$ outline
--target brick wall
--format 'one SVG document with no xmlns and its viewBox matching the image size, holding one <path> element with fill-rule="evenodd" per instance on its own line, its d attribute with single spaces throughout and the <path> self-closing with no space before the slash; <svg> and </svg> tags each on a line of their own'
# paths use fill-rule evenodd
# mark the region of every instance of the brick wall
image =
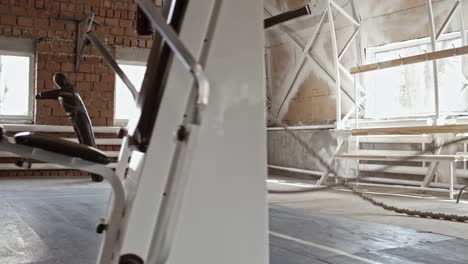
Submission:
<svg viewBox="0 0 468 264">
<path fill-rule="evenodd" d="M 76 87 L 83 99 L 87 107 L 94 126 L 113 126 L 114 92 L 115 77 L 112 71 L 105 63 L 94 48 L 86 48 L 79 72 L 75 72 L 75 52 L 77 41 L 77 23 L 73 21 L 81 18 L 94 10 L 96 14 L 96 20 L 105 25 L 96 29 L 96 33 L 101 41 L 113 55 L 117 46 L 148 48 L 152 45 L 151 37 L 139 37 L 135 31 L 135 12 L 136 6 L 134 0 L 0 0 L 0 36 L 32 39 L 36 40 L 36 71 L 35 76 L 36 92 L 53 88 L 52 75 L 57 72 L 64 72 L 71 80 L 76 82 Z M 71 124 L 58 103 L 50 100 L 44 101 L 36 101 L 35 118 L 35 124 L 62 125 Z"/>
</svg>

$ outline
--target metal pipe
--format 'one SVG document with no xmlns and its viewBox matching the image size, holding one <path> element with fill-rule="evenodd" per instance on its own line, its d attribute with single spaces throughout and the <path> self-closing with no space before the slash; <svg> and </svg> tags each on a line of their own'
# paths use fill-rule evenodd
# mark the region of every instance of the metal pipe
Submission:
<svg viewBox="0 0 468 264">
<path fill-rule="evenodd" d="M 354 80 L 354 78 L 352 74 L 340 63 L 339 66 L 341 71 L 344 75 L 346 77 L 350 80 Z M 358 86 L 361 93 L 366 94 L 366 90 L 364 86 L 360 83 L 358 83 Z M 362 107 L 361 109 L 363 109 Z"/>
<path fill-rule="evenodd" d="M 439 83 L 438 68 L 438 64 L 437 60 L 433 60 L 433 67 L 434 89 L 435 111 L 435 120 L 434 124 L 437 124 L 437 119 L 438 119 L 440 115 L 439 94 Z M 429 22 L 431 33 L 430 38 L 431 36 L 431 45 L 432 51 L 436 51 L 437 49 L 437 43 L 434 18 L 432 3 L 432 0 L 426 0 L 427 4 L 429 20 Z"/>
<path fill-rule="evenodd" d="M 336 82 L 334 77 L 328 72 L 328 70 L 319 63 L 315 59 L 309 52 L 306 56 L 306 57 L 309 61 L 310 62 L 316 66 L 318 70 L 332 82 L 334 83 Z M 302 44 L 300 40 L 299 40 L 284 27 L 284 25 L 279 25 L 279 28 L 284 32 L 292 39 L 294 44 L 301 49 L 304 50 L 305 46 Z M 352 97 L 351 97 L 344 88 L 345 87 L 341 87 L 341 88 L 346 96 L 353 102 L 354 102 Z M 352 80 L 353 79 L 350 73 L 346 72 L 346 76 Z M 271 12 L 269 12 L 266 8 L 264 9 L 267 14 L 271 16 Z M 360 91 L 365 93 L 363 88 L 360 85 L 361 89 L 362 90 Z M 280 113 L 280 117 L 282 115 L 281 111 Z M 347 70 L 343 68 L 344 71 L 347 71 Z M 360 108 L 363 109 L 362 105 Z"/>
<path fill-rule="evenodd" d="M 333 58 L 335 66 L 336 82 L 336 126 L 339 128 L 341 125 L 341 98 L 340 77 L 340 73 L 338 55 L 338 51 L 335 27 L 332 10 L 332 6 L 331 4 L 332 0 L 328 0 L 328 17 L 330 28 L 332 44 L 333 54 Z"/>
<path fill-rule="evenodd" d="M 348 112 L 342 119 L 342 122 L 344 122 L 348 120 L 353 114 L 355 110 L 356 104 L 354 104 L 350 110 Z M 366 98 L 365 96 L 361 98 L 360 98 L 358 103 L 359 105 L 363 102 L 364 102 Z"/>
<path fill-rule="evenodd" d="M 462 1 L 460 1 L 459 14 L 460 21 L 461 27 L 461 32 L 462 46 L 463 46 L 467 45 L 467 41 L 465 29 L 464 9 L 464 6 Z"/>
<path fill-rule="evenodd" d="M 277 115 L 278 114 L 279 115 L 297 79 L 300 70 L 303 66 L 304 64 L 304 60 L 309 51 L 313 46 L 317 38 L 327 14 L 327 13 L 328 12 L 324 11 L 316 28 L 312 36 L 307 43 L 303 49 L 303 50 L 293 71 L 289 76 L 286 83 L 288 83 L 288 87 L 289 87 L 279 107 Z"/>
<path fill-rule="evenodd" d="M 123 83 L 127 86 L 132 95 L 135 101 L 138 97 L 138 92 L 133 84 L 117 63 L 112 57 L 111 55 L 98 39 L 96 35 L 93 31 L 88 31 L 90 32 L 85 33 L 85 37 L 95 46 L 103 58 L 106 62 L 121 79 Z"/>
<path fill-rule="evenodd" d="M 308 170 L 295 168 L 278 166 L 274 165 L 268 165 L 268 168 L 280 170 L 292 172 L 305 174 L 319 176 L 324 172 L 318 171 Z"/>
<path fill-rule="evenodd" d="M 452 160 L 449 164 L 449 195 L 450 199 L 453 199 L 454 189 L 454 180 L 455 174 L 454 176 L 455 170 L 455 162 L 453 161 Z"/>
<path fill-rule="evenodd" d="M 339 5 L 333 0 L 329 0 L 329 4 L 333 5 L 338 11 L 342 14 L 351 22 L 355 25 L 359 27 L 360 25 L 358 21 L 357 21 L 350 15 Z"/>
<path fill-rule="evenodd" d="M 436 36 L 436 40 L 439 40 L 440 36 L 444 33 L 448 25 L 451 21 L 455 12 L 458 8 L 460 4 L 460 1 L 456 1 L 455 4 L 451 10 L 448 16 L 444 22 L 443 23 L 441 27 Z"/>
<path fill-rule="evenodd" d="M 339 153 L 340 153 L 342 149 L 344 146 L 345 140 L 342 138 L 340 138 L 339 137 L 337 146 L 333 154 L 332 154 L 330 162 L 329 162 L 320 178 L 317 182 L 318 185 L 322 185 L 326 184 L 327 181 L 331 171 L 337 160 L 335 156 Z"/>
<path fill-rule="evenodd" d="M 354 106 L 355 110 L 355 129 L 358 129 L 359 127 L 359 107 L 358 109 L 357 104 L 359 101 L 359 97 L 358 84 L 357 86 L 358 80 L 358 75 L 355 75 L 354 78 L 354 87 L 355 99 L 356 105 Z"/>
<path fill-rule="evenodd" d="M 333 125 L 311 125 L 309 126 L 288 126 L 287 130 L 325 130 L 332 129 L 336 127 Z M 267 131 L 282 131 L 286 130 L 284 127 L 267 127 Z"/>
<path fill-rule="evenodd" d="M 375 183 L 352 182 L 348 184 L 355 185 L 370 186 L 390 188 L 408 189 L 413 190 L 418 190 L 438 192 L 448 192 L 448 184 L 434 183 L 430 185 L 432 187 L 419 187 L 415 184 L 419 181 L 392 180 L 384 178 L 364 177 L 359 178 L 362 180 L 377 182 Z M 407 183 L 397 183 L 400 181 L 404 181 Z M 409 185 L 396 185 L 398 184 L 411 184 Z M 454 187 L 459 188 L 459 184 Z M 379 181 L 383 184 L 378 184 Z"/>
<path fill-rule="evenodd" d="M 147 16 L 153 26 L 165 40 L 168 46 L 170 47 L 174 54 L 185 67 L 193 76 L 196 81 L 198 90 L 198 105 L 208 105 L 210 86 L 206 75 L 201 65 L 196 60 L 191 53 L 181 41 L 173 28 L 169 26 L 161 13 L 152 1 L 148 0 L 137 0 L 137 3 Z"/>
<path fill-rule="evenodd" d="M 338 58 L 338 60 L 341 60 L 347 50 L 352 42 L 355 38 L 360 30 L 360 27 L 357 27 L 350 38 L 344 46 L 340 52 Z"/>
</svg>

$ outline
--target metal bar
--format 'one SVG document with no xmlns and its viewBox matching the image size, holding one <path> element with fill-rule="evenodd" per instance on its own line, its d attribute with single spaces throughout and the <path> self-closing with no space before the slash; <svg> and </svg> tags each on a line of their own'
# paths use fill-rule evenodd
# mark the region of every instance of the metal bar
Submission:
<svg viewBox="0 0 468 264">
<path fill-rule="evenodd" d="M 132 94 L 132 95 L 135 101 L 138 97 L 138 93 L 139 94 L 135 87 L 128 77 L 123 71 L 111 55 L 98 39 L 96 35 L 93 31 L 88 31 L 90 32 L 85 33 L 86 38 L 96 47 L 99 52 L 106 62 L 121 79 L 123 82 L 127 87 Z"/>
<path fill-rule="evenodd" d="M 309 51 L 313 46 L 316 40 L 321 29 L 327 13 L 328 12 L 324 11 L 316 28 L 312 36 L 307 43 L 303 49 L 303 50 L 293 71 L 289 76 L 286 83 L 287 83 L 289 88 L 288 89 L 279 107 L 277 115 L 278 114 L 279 115 L 294 85 L 300 71 L 304 64 L 304 60 Z"/>
<path fill-rule="evenodd" d="M 350 15 L 339 5 L 333 0 L 329 0 L 329 4 L 333 5 L 333 7 L 334 7 L 342 14 L 351 22 L 355 25 L 359 27 L 360 25 L 358 21 L 357 21 Z"/>
<path fill-rule="evenodd" d="M 266 29 L 274 26 L 278 24 L 282 23 L 304 16 L 309 15 L 311 14 L 311 10 L 309 5 L 305 5 L 304 7 L 299 8 L 282 13 L 268 18 L 264 20 L 264 28 Z"/>
<path fill-rule="evenodd" d="M 447 18 L 446 19 L 443 23 L 441 27 L 436 35 L 436 40 L 439 40 L 440 36 L 444 33 L 448 25 L 451 21 L 453 17 L 454 14 L 458 8 L 460 4 L 460 1 L 456 1 L 455 4 L 449 13 Z"/>
<path fill-rule="evenodd" d="M 465 29 L 464 9 L 464 5 L 463 0 L 461 2 L 460 0 L 459 15 L 461 27 L 461 32 L 462 46 L 464 46 L 468 44 L 467 41 Z"/>
<path fill-rule="evenodd" d="M 340 127 L 341 117 L 341 96 L 340 77 L 340 73 L 338 55 L 338 51 L 335 27 L 332 10 L 332 6 L 331 4 L 332 0 L 328 0 L 328 9 L 327 7 L 328 14 L 328 19 L 330 28 L 332 44 L 333 54 L 333 59 L 335 68 L 336 88 L 336 123 L 337 127 Z"/>
<path fill-rule="evenodd" d="M 356 183 L 350 182 L 351 185 L 374 186 L 378 186 L 392 188 L 400 188 L 418 190 L 431 191 L 448 192 L 449 184 L 437 183 L 433 183 L 428 187 L 419 187 L 420 181 L 404 180 L 390 179 L 386 178 L 368 177 L 362 177 L 361 180 L 372 182 L 379 182 L 383 184 L 361 183 Z M 399 184 L 406 184 L 411 186 L 395 185 L 389 185 L 384 183 Z M 453 187 L 457 188 L 461 188 L 462 186 L 457 184 Z"/>
<path fill-rule="evenodd" d="M 455 162 L 453 161 L 451 161 L 450 164 L 449 182 L 449 197 L 452 201 L 454 197 L 454 174 L 456 169 L 454 165 Z"/>
<path fill-rule="evenodd" d="M 464 0 L 460 1 L 459 13 L 459 17 L 461 28 L 461 32 L 462 46 L 468 45 L 467 44 L 467 39 L 465 29 L 464 7 L 464 2 L 462 1 Z M 465 81 L 468 81 L 468 71 L 467 69 L 468 65 L 468 61 L 466 57 L 463 57 L 462 60 L 462 73 L 465 79 Z"/>
<path fill-rule="evenodd" d="M 350 38 L 347 42 L 342 49 L 339 54 L 338 58 L 340 61 L 351 44 L 352 42 L 355 38 L 360 30 L 360 27 L 357 27 Z"/>
<path fill-rule="evenodd" d="M 431 52 L 423 54 L 410 56 L 392 60 L 376 63 L 364 65 L 359 66 L 351 68 L 350 74 L 354 74 L 373 71 L 383 69 L 395 67 L 423 62 L 430 61 L 464 55 L 468 54 L 468 46 L 459 47 Z"/>
<path fill-rule="evenodd" d="M 367 128 L 356 129 L 351 131 L 352 135 L 355 136 L 380 135 L 410 135 L 431 134 L 435 134 L 450 133 L 448 134 L 466 133 L 468 130 L 468 124 L 459 124 L 457 125 L 447 125 L 429 126 L 425 125 L 419 126 L 401 126 L 383 127 L 379 127 Z M 464 137 L 459 138 L 463 139 Z"/>
<path fill-rule="evenodd" d="M 358 75 L 355 75 L 354 82 L 354 88 L 355 98 L 356 104 L 359 102 L 359 97 L 358 84 L 357 86 L 358 80 Z M 359 127 L 359 108 L 355 104 L 354 109 L 355 107 L 355 129 L 358 129 Z"/>
<path fill-rule="evenodd" d="M 331 169 L 334 165 L 336 161 L 336 160 L 335 156 L 341 151 L 344 145 L 345 140 L 341 138 L 340 138 L 338 142 L 338 143 L 337 147 L 332 155 L 330 162 L 321 176 L 321 177 L 317 182 L 318 185 L 322 185 L 326 183 L 328 179 L 330 172 Z"/>
<path fill-rule="evenodd" d="M 105 224 L 108 226 L 105 233 L 105 237 L 102 245 L 98 263 L 101 264 L 105 264 L 112 263 L 112 259 L 115 252 L 119 250 L 120 242 L 118 236 L 126 200 L 124 187 L 118 176 L 109 168 L 104 165 L 57 153 L 19 144 L 12 143 L 7 137 L 3 136 L 0 141 L 0 149 L 4 151 L 10 152 L 22 157 L 60 165 L 67 167 L 100 175 L 109 182 L 112 188 L 112 194 L 113 200 L 110 206 L 111 210 L 109 212 L 107 221 Z"/>
<path fill-rule="evenodd" d="M 437 60 L 433 60 L 433 74 L 434 84 L 435 116 L 435 120 L 437 121 L 440 115 L 439 94 L 439 83 L 438 68 L 438 64 Z M 426 0 L 427 4 L 431 34 L 430 36 L 431 38 L 431 44 L 432 50 L 433 52 L 437 50 L 437 44 L 435 28 L 434 15 L 433 13 L 432 0 Z M 436 124 L 438 122 L 433 122 Z"/>
<path fill-rule="evenodd" d="M 350 80 L 354 80 L 354 78 L 352 74 L 340 63 L 340 65 L 339 66 L 341 71 L 344 75 L 346 77 Z M 366 94 L 366 90 L 364 86 L 360 83 L 358 83 L 358 86 L 361 93 Z M 362 107 L 361 109 L 363 109 Z"/>
<path fill-rule="evenodd" d="M 208 105 L 210 86 L 206 75 L 201 65 L 197 62 L 193 56 L 183 43 L 182 43 L 177 34 L 167 23 L 160 11 L 151 0 L 137 0 L 137 3 L 147 16 L 151 22 L 153 26 L 165 40 L 167 44 L 171 49 L 175 55 L 192 75 L 196 81 L 198 89 L 198 105 Z"/>
<path fill-rule="evenodd" d="M 334 77 L 329 73 L 327 69 L 320 64 L 309 52 L 307 55 L 306 53 L 306 58 L 313 64 L 317 67 L 317 69 L 332 82 L 334 83 L 336 82 Z M 284 32 L 292 39 L 294 44 L 301 49 L 304 50 L 305 46 L 293 35 L 283 26 L 285 25 L 279 25 L 279 28 Z M 353 98 L 352 97 L 344 88 L 345 87 L 341 87 L 341 88 L 346 96 L 353 102 L 354 102 Z M 346 71 L 344 75 L 352 80 L 353 79 L 351 74 L 343 67 L 343 71 Z M 360 84 L 361 92 L 365 93 L 365 91 L 362 87 Z M 271 15 L 271 11 L 270 13 L 266 8 L 264 10 L 270 15 Z M 361 105 L 360 107 L 363 111 L 364 108 Z"/>
<path fill-rule="evenodd" d="M 344 122 L 348 120 L 353 114 L 355 110 L 356 104 L 354 104 L 348 112 L 342 119 L 342 122 Z M 366 98 L 365 96 L 360 98 L 358 103 L 359 105 L 363 102 L 364 102 Z"/>
<path fill-rule="evenodd" d="M 288 125 L 287 130 L 323 130 L 333 129 L 334 127 L 334 125 L 312 125 L 308 126 L 289 126 Z M 284 127 L 267 127 L 267 131 L 282 131 L 286 130 Z"/>
<path fill-rule="evenodd" d="M 431 183 L 435 175 L 436 170 L 439 164 L 439 161 L 432 161 L 429 166 L 422 183 L 421 186 L 422 187 L 428 187 Z M 437 150 L 436 149 L 435 155 L 440 155 L 443 149 L 443 141 L 441 145 Z"/>
<path fill-rule="evenodd" d="M 281 170 L 292 172 L 300 173 L 304 174 L 313 175 L 319 176 L 323 174 L 323 172 L 319 171 L 308 170 L 295 168 L 290 167 L 286 167 L 273 165 L 267 165 L 267 167 L 272 169 Z"/>
</svg>

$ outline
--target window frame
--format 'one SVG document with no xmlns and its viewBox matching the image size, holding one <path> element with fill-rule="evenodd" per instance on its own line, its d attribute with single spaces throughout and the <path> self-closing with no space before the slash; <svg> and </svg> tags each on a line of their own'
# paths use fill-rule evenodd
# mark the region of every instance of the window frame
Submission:
<svg viewBox="0 0 468 264">
<path fill-rule="evenodd" d="M 32 124 L 34 120 L 35 96 L 35 71 L 36 73 L 35 64 L 35 56 L 34 52 L 22 51 L 6 49 L 0 49 L 0 55 L 11 56 L 29 57 L 29 89 L 28 108 L 27 115 L 0 115 L 0 123 L 13 123 L 28 124 Z"/>
<path fill-rule="evenodd" d="M 117 85 L 116 87 L 117 82 L 117 78 L 121 78 L 115 73 L 114 72 L 115 77 L 114 88 L 114 116 L 113 121 L 114 125 L 119 126 L 124 126 L 128 125 L 129 119 L 126 119 L 116 118 L 117 106 Z M 147 67 L 147 62 L 145 61 L 141 61 L 122 59 L 117 59 L 116 61 L 119 66 L 121 65 L 142 66 Z M 140 87 L 136 87 L 139 92 L 142 88 Z"/>
<path fill-rule="evenodd" d="M 368 64 L 377 63 L 376 56 L 377 53 L 385 52 L 400 49 L 423 45 L 431 45 L 431 37 L 422 37 L 424 38 L 413 39 L 399 42 L 391 43 L 373 47 L 364 48 L 365 59 L 365 63 Z M 429 118 L 434 116 L 430 114 L 415 114 L 413 115 L 404 115 L 381 117 L 376 118 L 379 120 L 395 120 L 413 118 Z M 459 39 L 462 37 L 460 31 L 453 32 L 447 33 L 441 35 L 437 42 L 449 41 Z M 463 117 L 468 115 L 468 111 L 464 112 L 458 112 L 450 113 L 449 116 Z M 362 76 L 364 83 L 369 83 L 372 78 L 370 75 L 364 74 Z"/>
</svg>

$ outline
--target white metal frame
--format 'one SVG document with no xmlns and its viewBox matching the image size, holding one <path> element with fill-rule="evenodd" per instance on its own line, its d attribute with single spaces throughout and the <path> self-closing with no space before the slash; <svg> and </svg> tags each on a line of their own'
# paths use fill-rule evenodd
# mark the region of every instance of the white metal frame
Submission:
<svg viewBox="0 0 468 264">
<path fill-rule="evenodd" d="M 463 0 L 454 0 L 453 6 L 447 16 L 438 30 L 435 27 L 434 17 L 432 4 L 432 0 L 426 0 L 427 11 L 428 15 L 428 22 L 430 30 L 430 36 L 422 39 L 411 41 L 411 45 L 426 44 L 430 43 L 432 47 L 432 51 L 437 51 L 438 43 L 441 40 L 445 40 L 461 36 L 462 40 L 462 46 L 467 44 L 463 10 Z M 434 109 L 434 113 L 432 116 L 433 121 L 432 124 L 445 124 L 445 118 L 441 116 L 439 104 L 439 92 L 438 63 L 436 59 L 433 62 L 434 90 L 434 98 L 435 102 Z M 459 19 L 461 24 L 461 28 L 460 32 L 445 34 L 445 30 L 452 20 L 458 10 Z M 375 53 L 386 50 L 395 49 L 409 44 L 407 41 L 385 45 L 385 46 L 368 49 Z M 357 115 L 356 118 L 360 118 Z"/>
<path fill-rule="evenodd" d="M 380 46 L 374 47 L 366 48 L 366 63 L 377 63 L 376 54 L 378 53 L 406 48 L 414 47 L 422 45 L 427 45 L 432 43 L 430 37 L 423 38 L 403 41 L 402 42 L 392 43 Z M 461 32 L 453 32 L 439 36 L 438 41 L 439 42 L 461 39 Z M 379 117 L 378 119 L 386 120 L 387 119 L 397 119 L 408 118 L 408 116 L 395 115 L 397 116 L 391 116 Z M 413 117 L 431 117 L 431 114 L 425 113 L 415 114 L 414 113 Z M 460 116 L 468 114 L 468 110 L 464 112 L 452 112 L 448 115 L 458 115 Z M 360 74 L 355 74 L 354 77 L 356 78 L 360 78 Z M 465 93 L 465 88 L 460 91 Z M 465 78 L 465 86 L 468 82 Z M 366 78 L 370 78 L 367 75 Z"/>
<path fill-rule="evenodd" d="M 35 103 L 34 99 L 35 95 L 35 79 L 36 74 L 35 63 L 35 55 L 33 52 L 23 51 L 19 51 L 0 49 L 0 55 L 14 56 L 27 57 L 29 58 L 29 84 L 28 107 L 28 115 L 0 115 L 0 121 L 6 123 L 32 123 L 34 118 L 34 111 Z"/>
<path fill-rule="evenodd" d="M 342 127 L 343 123 L 341 109 L 341 92 L 345 93 L 346 97 L 355 103 L 356 100 L 346 90 L 341 83 L 341 74 L 354 82 L 354 79 L 347 69 L 340 64 L 339 62 L 357 36 L 359 36 L 360 22 L 355 10 L 355 0 L 350 1 L 353 11 L 352 16 L 348 13 L 333 0 L 328 0 L 327 6 L 322 13 L 320 20 L 315 29 L 311 37 L 305 45 L 283 25 L 278 25 L 278 28 L 285 32 L 302 51 L 298 61 L 291 74 L 285 80 L 285 86 L 280 97 L 279 107 L 275 115 L 281 119 L 288 110 L 284 107 L 287 101 L 294 96 L 290 93 L 296 82 L 298 74 L 302 69 L 305 63 L 305 59 L 312 63 L 314 67 L 336 86 L 336 115 L 337 119 L 336 123 L 336 127 Z M 335 69 L 334 74 L 330 72 L 314 58 L 311 52 L 324 23 L 326 17 L 329 23 L 331 35 L 332 44 Z M 354 32 L 341 50 L 337 50 L 336 35 L 332 10 L 335 9 L 352 23 L 355 28 Z M 359 83 L 357 86 L 361 93 L 365 94 L 365 90 Z M 271 16 L 272 12 L 265 8 L 265 12 Z M 361 100 L 358 104 L 358 108 L 363 109 Z"/>
<path fill-rule="evenodd" d="M 302 51 L 296 65 L 291 73 L 286 79 L 284 83 L 284 88 L 281 94 L 278 111 L 274 114 L 281 119 L 287 110 L 284 106 L 287 105 L 287 101 L 291 99 L 293 95 L 290 93 L 297 79 L 299 73 L 303 67 L 306 59 L 336 86 L 337 93 L 336 108 L 336 128 L 343 128 L 352 126 L 359 127 L 359 112 L 365 108 L 361 105 L 366 101 L 365 90 L 358 77 L 354 76 L 339 62 L 350 45 L 354 40 L 358 49 L 358 60 L 362 63 L 364 50 L 361 49 L 360 36 L 360 20 L 356 8 L 356 4 L 354 0 L 350 1 L 353 11 L 353 15 L 347 12 L 333 0 L 327 0 L 328 4 L 321 17 L 312 36 L 305 45 L 284 26 L 280 24 L 278 28 L 285 32 Z M 440 27 L 436 32 L 435 27 L 431 0 L 426 0 L 431 36 L 418 40 L 413 44 L 430 42 L 436 51 L 438 41 L 461 35 L 463 46 L 467 41 L 466 34 L 461 34 L 461 32 L 466 32 L 463 14 L 463 0 L 455 0 L 452 8 Z M 333 75 L 313 57 L 311 51 L 318 35 L 324 22 L 325 17 L 329 20 L 335 69 Z M 354 25 L 355 30 L 340 52 L 337 51 L 336 35 L 334 25 L 334 19 L 331 12 L 334 8 L 336 10 Z M 435 80 L 434 84 L 435 102 L 435 112 L 433 124 L 445 122 L 440 116 L 438 90 L 438 75 L 436 62 L 434 62 L 435 66 L 434 71 Z M 460 32 L 445 34 L 445 30 L 458 12 L 462 28 Z M 343 115 L 341 112 L 342 99 L 341 92 L 342 90 L 353 103 L 352 109 Z M 354 96 L 350 96 L 342 86 L 341 81 L 342 75 L 353 82 L 355 88 Z M 355 117 L 354 125 L 346 122 L 353 116 Z M 375 52 L 380 51 L 381 47 L 371 48 Z M 272 15 L 272 12 L 265 8 L 267 14 Z M 390 48 L 395 48 L 392 44 L 384 46 Z M 403 45 L 401 42 L 393 45 Z"/>
<path fill-rule="evenodd" d="M 100 175 L 109 182 L 112 188 L 112 201 L 109 207 L 108 220 L 104 223 L 107 227 L 105 234 L 104 242 L 101 249 L 101 254 L 98 263 L 102 264 L 106 264 L 110 263 L 114 256 L 114 252 L 118 251 L 119 245 L 119 229 L 120 229 L 126 202 L 125 191 L 123 185 L 119 178 L 113 170 L 105 165 L 96 163 L 73 157 L 48 151 L 41 149 L 18 144 L 10 141 L 7 137 L 3 136 L 0 142 L 0 149 L 28 159 L 33 159 L 47 162 L 70 168 L 88 172 Z"/>
</svg>

